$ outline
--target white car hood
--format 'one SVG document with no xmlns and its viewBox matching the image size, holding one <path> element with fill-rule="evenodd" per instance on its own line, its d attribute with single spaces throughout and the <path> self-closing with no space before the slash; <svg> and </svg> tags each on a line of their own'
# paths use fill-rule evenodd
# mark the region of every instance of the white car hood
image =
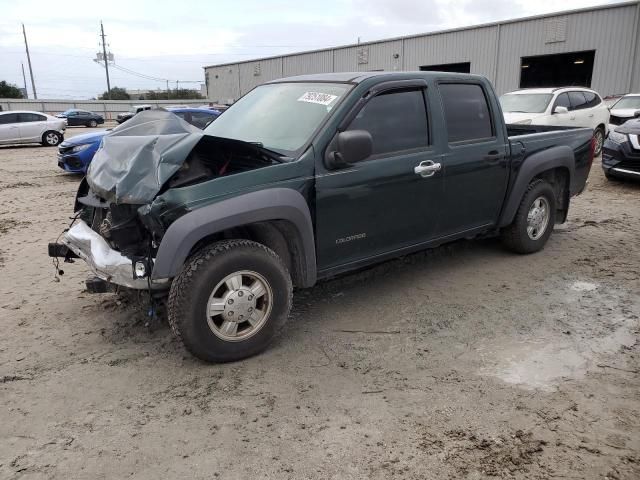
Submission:
<svg viewBox="0 0 640 480">
<path fill-rule="evenodd" d="M 627 118 L 633 118 L 635 113 L 635 112 L 640 111 L 640 107 L 639 109 L 613 109 L 610 111 L 611 115 L 614 115 L 618 117 Z"/>
<path fill-rule="evenodd" d="M 504 112 L 505 123 L 509 124 L 513 124 L 521 121 L 528 120 L 532 120 L 532 124 L 536 118 L 545 116 L 545 113 L 531 113 L 509 112 Z"/>
</svg>

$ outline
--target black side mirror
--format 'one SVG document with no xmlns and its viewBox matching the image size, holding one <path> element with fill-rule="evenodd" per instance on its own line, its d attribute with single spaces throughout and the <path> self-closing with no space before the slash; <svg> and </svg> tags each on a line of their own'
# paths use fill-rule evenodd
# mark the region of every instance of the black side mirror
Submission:
<svg viewBox="0 0 640 480">
<path fill-rule="evenodd" d="M 373 148 L 373 141 L 370 133 L 365 130 L 352 130 L 348 131 L 340 132 L 334 142 L 335 150 L 329 152 L 327 156 L 327 164 L 328 168 L 342 168 L 366 159 L 371 155 Z"/>
<path fill-rule="evenodd" d="M 634 118 L 640 118 L 640 110 L 638 110 L 634 112 Z"/>
</svg>

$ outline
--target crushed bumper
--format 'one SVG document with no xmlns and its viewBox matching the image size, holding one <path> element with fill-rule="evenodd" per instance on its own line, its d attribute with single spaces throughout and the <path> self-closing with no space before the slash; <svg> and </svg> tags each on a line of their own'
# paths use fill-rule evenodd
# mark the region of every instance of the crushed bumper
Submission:
<svg viewBox="0 0 640 480">
<path fill-rule="evenodd" d="M 97 277 L 108 282 L 134 289 L 149 289 L 149 282 L 148 278 L 134 278 L 132 260 L 111 248 L 104 238 L 94 231 L 84 221 L 80 220 L 64 234 L 61 243 L 65 245 L 80 258 L 86 262 Z M 167 279 L 151 280 L 151 289 L 161 289 L 166 288 L 170 285 Z"/>
</svg>

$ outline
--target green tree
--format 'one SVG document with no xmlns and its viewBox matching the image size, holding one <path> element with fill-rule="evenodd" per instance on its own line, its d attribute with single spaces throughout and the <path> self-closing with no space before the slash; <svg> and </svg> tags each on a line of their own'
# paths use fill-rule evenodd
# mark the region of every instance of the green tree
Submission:
<svg viewBox="0 0 640 480">
<path fill-rule="evenodd" d="M 180 89 L 176 90 L 174 89 L 169 91 L 169 95 L 166 91 L 149 91 L 144 95 L 147 100 L 188 99 L 203 99 L 199 91 L 190 89 Z"/>
<path fill-rule="evenodd" d="M 3 80 L 0 83 L 0 98 L 23 98 L 23 93 L 18 87 Z"/>
<path fill-rule="evenodd" d="M 113 87 L 111 90 L 111 100 L 129 100 L 130 96 L 124 88 L 117 87 Z M 109 100 L 109 95 L 106 90 L 103 94 L 99 95 L 98 100 Z"/>
</svg>

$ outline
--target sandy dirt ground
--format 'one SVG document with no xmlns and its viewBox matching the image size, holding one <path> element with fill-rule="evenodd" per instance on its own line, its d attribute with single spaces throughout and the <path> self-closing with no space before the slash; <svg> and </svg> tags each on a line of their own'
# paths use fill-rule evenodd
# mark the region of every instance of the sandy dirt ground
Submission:
<svg viewBox="0 0 640 480">
<path fill-rule="evenodd" d="M 0 479 L 188 478 L 193 479 L 476 479 L 485 478 L 548 479 L 640 479 L 640 184 L 606 181 L 596 161 L 587 191 L 572 203 L 569 222 L 557 228 L 545 250 L 530 256 L 511 255 L 495 240 L 464 242 L 426 254 L 417 254 L 296 292 L 291 320 L 271 348 L 260 356 L 236 364 L 208 365 L 193 359 L 172 336 L 164 321 L 147 326 L 141 310 L 111 294 L 93 295 L 82 292 L 88 270 L 83 263 L 64 264 L 65 274 L 58 283 L 45 247 L 66 227 L 79 177 L 63 174 L 56 165 L 56 149 L 40 147 L 0 148 Z M 88 132 L 71 128 L 69 135 Z"/>
</svg>

